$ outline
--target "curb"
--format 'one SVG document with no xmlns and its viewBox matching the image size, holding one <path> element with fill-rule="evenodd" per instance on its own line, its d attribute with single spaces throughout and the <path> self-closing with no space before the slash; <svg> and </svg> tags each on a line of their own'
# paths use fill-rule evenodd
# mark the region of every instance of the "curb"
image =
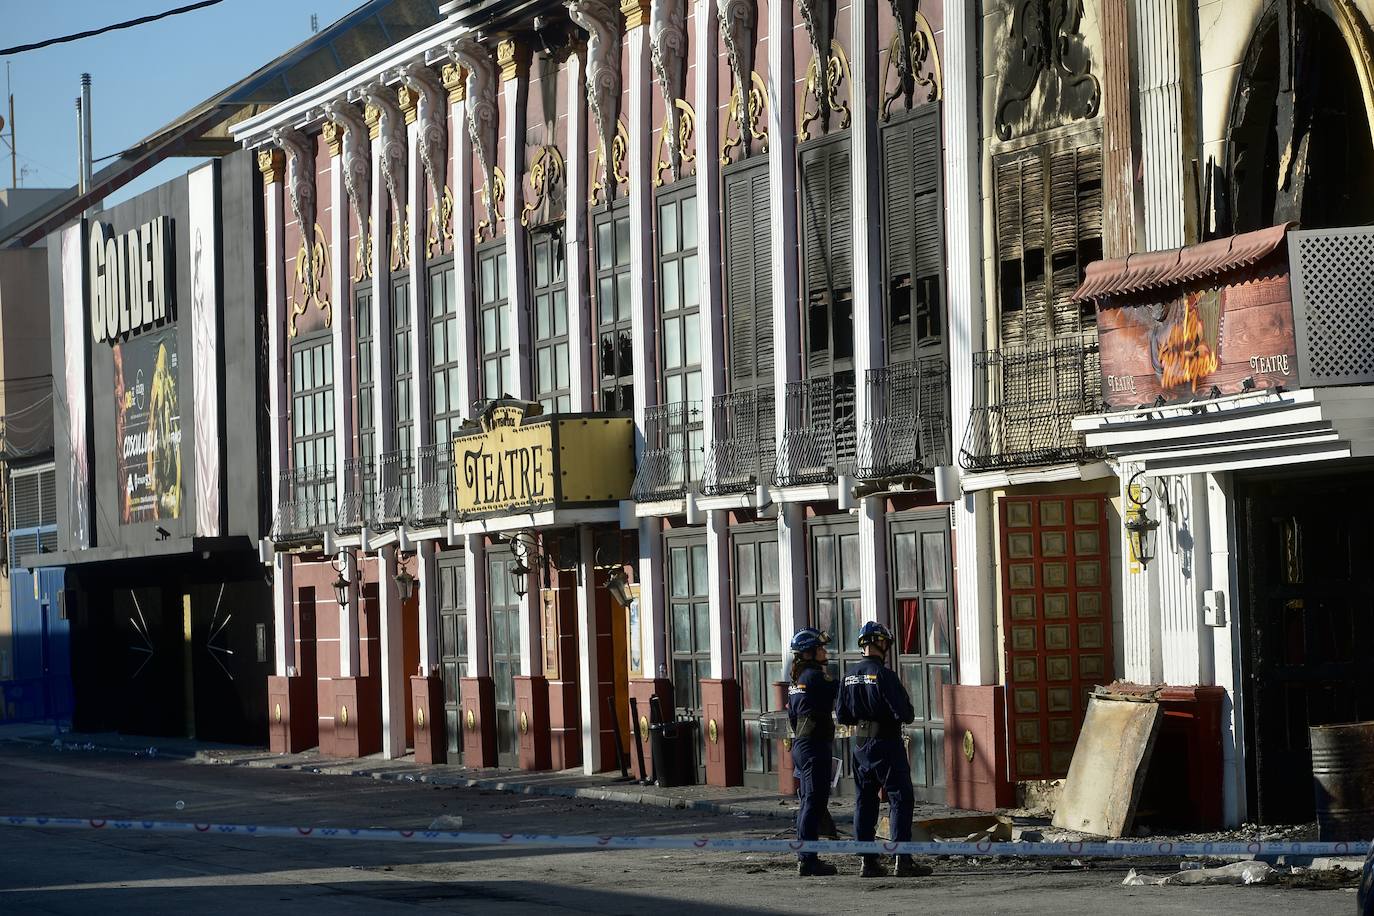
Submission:
<svg viewBox="0 0 1374 916">
<path fill-rule="evenodd" d="M 397 769 L 372 770 L 353 766 L 274 761 L 271 757 L 242 760 L 225 760 L 197 752 L 194 758 L 215 765 L 241 766 L 264 769 L 284 769 L 316 774 L 364 777 L 384 781 L 404 782 L 408 781 L 440 787 L 468 788 L 532 796 L 571 798 L 626 804 L 635 804 L 732 816 L 745 816 L 795 820 L 795 809 L 780 805 L 777 811 L 762 810 L 727 802 L 654 793 L 627 792 L 612 788 L 592 787 L 578 787 L 520 782 L 500 779 L 468 777 L 435 773 L 418 773 Z"/>
<path fill-rule="evenodd" d="M 85 750 L 119 754 L 130 756 L 140 756 L 180 760 L 196 759 L 203 752 L 196 750 L 169 749 L 155 746 L 135 747 L 116 745 L 64 741 L 60 743 L 63 751 Z M 28 737 L 0 737 L 0 742 L 38 747 L 52 748 L 54 741 L 46 738 Z"/>
</svg>

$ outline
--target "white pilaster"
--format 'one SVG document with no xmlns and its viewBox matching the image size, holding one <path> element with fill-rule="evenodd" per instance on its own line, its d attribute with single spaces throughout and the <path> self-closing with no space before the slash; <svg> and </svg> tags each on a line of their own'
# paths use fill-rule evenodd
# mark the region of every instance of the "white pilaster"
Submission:
<svg viewBox="0 0 1374 916">
<path fill-rule="evenodd" d="M 504 202 L 505 241 L 509 298 L 509 323 L 507 327 L 507 338 L 510 342 L 513 372 L 511 396 L 528 400 L 532 394 L 529 272 L 526 268 L 526 233 L 519 221 L 523 185 L 526 115 L 524 100 L 528 83 L 528 74 L 526 70 L 503 82 L 504 105 L 503 118 L 505 133 L 503 166 L 506 176 L 506 190 Z"/>
<path fill-rule="evenodd" d="M 710 646 L 710 678 L 734 679 L 736 668 L 734 630 L 730 582 L 730 541 L 728 531 L 728 513 L 723 510 L 709 511 L 706 525 L 708 564 Z"/>
<path fill-rule="evenodd" d="M 1129 544 L 1123 544 L 1119 578 L 1122 594 L 1121 652 L 1123 660 L 1122 677 L 1135 683 L 1154 684 L 1162 680 L 1159 610 L 1150 602 L 1151 580 L 1158 572 L 1158 567 L 1143 567 L 1133 559 Z M 1130 493 L 1130 480 L 1139 469 L 1136 465 L 1124 463 L 1119 467 L 1121 512 L 1124 521 L 1134 506 Z M 1159 517 L 1157 504 L 1149 507 L 1152 517 Z"/>
<path fill-rule="evenodd" d="M 285 333 L 286 313 L 286 285 L 284 253 L 284 201 L 283 184 L 279 177 L 276 181 L 265 182 L 264 220 L 266 229 L 266 279 L 269 347 L 268 378 L 270 414 L 269 434 L 271 505 L 274 513 L 281 504 L 281 475 L 287 466 L 289 401 L 286 376 L 288 364 Z M 295 667 L 295 637 L 294 590 L 292 586 L 292 558 L 288 555 L 275 553 L 273 583 L 275 654 L 275 669 L 279 676 L 288 675 L 288 667 Z"/>
<path fill-rule="evenodd" d="M 450 103 L 450 149 L 452 154 L 453 190 L 455 201 L 453 216 L 453 249 L 457 302 L 459 346 L 463 356 L 457 396 L 465 414 L 470 411 L 478 390 L 477 327 L 473 292 L 475 272 L 475 263 L 471 252 L 475 218 L 470 203 L 472 199 L 472 152 L 470 135 L 467 129 L 466 101 L 461 100 Z"/>
<path fill-rule="evenodd" d="M 892 628 L 888 581 L 888 564 L 886 511 L 885 499 L 878 497 L 869 497 L 860 501 L 858 517 L 859 525 L 861 613 L 864 620 L 876 620 Z"/>
<path fill-rule="evenodd" d="M 1242 666 L 1243 635 L 1234 622 L 1239 592 L 1238 565 L 1234 551 L 1237 540 L 1235 502 L 1231 474 L 1206 475 L 1205 484 L 1209 523 L 1206 561 L 1209 567 L 1210 587 L 1224 590 L 1226 597 L 1226 625 L 1210 628 L 1210 647 L 1214 661 L 1214 684 L 1227 690 L 1221 713 L 1221 739 L 1223 758 L 1223 816 L 1227 827 L 1239 826 L 1244 819 L 1247 793 L 1244 747 L 1244 706 L 1238 702 L 1243 683 Z"/>
<path fill-rule="evenodd" d="M 397 549 L 393 544 L 380 550 L 381 567 L 379 571 L 381 683 L 382 695 L 382 751 L 384 759 L 394 759 L 404 755 L 406 747 L 405 699 L 408 688 L 407 674 L 404 670 L 402 606 L 394 574 Z"/>
<path fill-rule="evenodd" d="M 982 203 L 979 192 L 980 154 L 978 12 L 974 4 L 956 3 L 945 6 L 944 115 L 947 281 L 950 334 L 952 441 L 956 454 L 964 438 L 974 402 L 973 354 L 984 348 L 984 307 L 980 253 Z M 996 682 L 996 604 L 993 586 L 993 527 L 990 496 L 982 492 L 963 496 L 955 505 L 954 523 L 958 682 L 967 685 L 990 685 Z"/>
<path fill-rule="evenodd" d="M 491 677 L 491 660 L 488 642 L 489 622 L 489 612 L 487 600 L 487 558 L 484 537 L 479 535 L 470 535 L 465 538 L 466 560 L 464 570 L 465 601 L 467 612 L 468 671 L 470 677 Z"/>
<path fill-rule="evenodd" d="M 588 297 L 589 275 L 587 208 L 584 203 L 588 194 L 587 103 L 584 72 L 586 51 L 585 47 L 567 61 L 567 94 L 566 105 L 568 113 L 566 166 L 567 200 L 565 223 L 565 243 L 567 280 L 568 323 L 570 340 L 583 344 L 570 346 L 569 361 L 572 410 L 577 411 L 593 410 L 595 367 L 591 348 L 584 343 L 594 340 L 592 307 Z M 588 759 L 584 748 L 584 761 Z"/>
<path fill-rule="evenodd" d="M 596 623 L 596 600 L 595 561 L 592 529 L 584 526 L 578 530 L 580 575 L 577 586 L 577 634 L 580 647 L 578 677 L 581 720 L 582 767 L 585 774 L 590 775 L 602 769 L 600 734 L 603 710 L 599 690 L 602 677 L 598 660 L 598 637 Z M 580 79 L 575 84 L 580 86 Z"/>
<path fill-rule="evenodd" d="M 1137 46 L 1142 167 L 1145 201 L 1145 246 L 1151 251 L 1180 247 L 1190 241 L 1189 222 L 1192 209 L 1185 168 L 1192 155 L 1185 147 L 1186 116 L 1183 107 L 1183 57 L 1189 53 L 1189 40 L 1183 39 L 1180 24 L 1184 0 L 1137 0 L 1130 4 L 1134 15 L 1134 35 Z"/>
<path fill-rule="evenodd" d="M 779 541 L 779 589 L 780 629 L 785 646 L 797 629 L 809 625 L 809 605 L 806 584 L 806 530 L 802 505 L 795 503 L 779 505 L 777 518 Z M 791 656 L 785 648 L 782 654 L 785 663 Z"/>
<path fill-rule="evenodd" d="M 373 285 L 371 301 L 373 338 L 372 355 L 374 441 L 376 445 L 372 472 L 380 502 L 380 460 L 382 453 L 392 450 L 395 442 L 392 404 L 393 382 L 392 362 L 391 287 L 390 259 L 391 235 L 387 228 L 391 206 L 389 193 L 382 177 L 381 148 L 387 139 L 383 136 L 372 139 L 371 150 L 372 223 L 374 235 L 371 252 Z M 383 131 L 386 127 L 384 114 Z"/>
<path fill-rule="evenodd" d="M 1157 536 L 1158 592 L 1162 641 L 1163 683 L 1178 685 L 1204 684 L 1210 681 L 1211 646 L 1202 647 L 1202 591 L 1210 580 L 1209 546 L 1206 505 L 1207 501 L 1205 482 L 1200 474 L 1151 481 L 1162 516 Z"/>
<path fill-rule="evenodd" d="M 417 567 L 419 608 L 419 672 L 427 676 L 437 671 L 440 655 L 439 645 L 438 580 L 436 565 L 436 541 L 427 540 L 417 543 Z"/>
<path fill-rule="evenodd" d="M 350 204 L 345 188 L 343 158 L 331 151 L 329 179 L 331 205 L 329 242 L 331 251 L 331 299 L 333 306 L 331 329 L 334 389 L 334 427 L 336 504 L 346 490 L 344 467 L 352 452 L 353 375 L 352 350 L 353 304 L 351 294 L 348 250 L 350 221 Z M 350 583 L 348 603 L 338 607 L 339 623 L 340 677 L 354 677 L 358 671 L 357 620 L 357 581 L 352 556 L 346 553 L 345 577 Z M 341 135 L 345 129 L 341 124 L 337 129 Z"/>
<path fill-rule="evenodd" d="M 771 272 L 773 299 L 775 417 L 776 454 L 781 455 L 785 428 L 787 383 L 801 379 L 801 341 L 798 289 L 796 190 L 796 159 L 793 32 L 794 24 L 793 4 L 782 2 L 768 3 L 768 35 L 779 39 L 767 41 L 769 74 L 768 125 L 769 200 L 771 235 Z M 784 563 L 782 574 L 787 579 L 788 567 Z M 804 588 L 800 600 L 805 601 Z"/>
<path fill-rule="evenodd" d="M 667 659 L 664 586 L 665 571 L 661 520 L 657 518 L 644 518 L 639 520 L 638 531 L 639 556 L 638 579 L 640 586 L 639 600 L 643 657 L 643 677 L 668 676 Z"/>
</svg>

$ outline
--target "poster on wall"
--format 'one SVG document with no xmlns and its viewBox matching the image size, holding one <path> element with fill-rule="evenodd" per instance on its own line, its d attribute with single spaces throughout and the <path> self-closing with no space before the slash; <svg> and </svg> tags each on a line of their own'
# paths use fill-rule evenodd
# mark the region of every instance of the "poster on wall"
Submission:
<svg viewBox="0 0 1374 916">
<path fill-rule="evenodd" d="M 67 530 L 70 534 L 70 546 L 78 550 L 91 545 L 88 448 L 86 432 L 88 414 L 86 365 L 87 355 L 83 263 L 83 224 L 76 224 L 62 231 L 61 244 L 63 302 L 64 376 L 69 441 L 67 479 Z"/>
<path fill-rule="evenodd" d="M 138 335 L 113 345 L 115 411 L 121 524 L 133 524 L 178 519 L 182 510 L 181 422 L 178 395 L 178 358 L 175 325 L 154 332 Z"/>
<path fill-rule="evenodd" d="M 217 318 L 219 312 L 217 270 L 217 185 L 218 163 L 213 161 L 188 175 L 191 290 L 192 366 L 194 414 L 195 517 L 198 534 L 217 537 L 220 533 L 220 471 L 218 405 L 218 371 L 216 363 L 218 349 Z"/>
<path fill-rule="evenodd" d="M 1204 290 L 1185 291 L 1162 303 L 1100 307 L 1097 313 L 1104 401 L 1117 410 L 1153 404 L 1161 396 L 1166 403 L 1280 387 L 1291 389 L 1297 386 L 1296 340 L 1287 274 Z"/>
</svg>

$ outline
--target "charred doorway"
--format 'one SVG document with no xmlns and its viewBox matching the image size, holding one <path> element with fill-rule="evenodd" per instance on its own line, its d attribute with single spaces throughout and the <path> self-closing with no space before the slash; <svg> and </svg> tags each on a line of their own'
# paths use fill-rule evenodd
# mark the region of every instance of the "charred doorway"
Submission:
<svg viewBox="0 0 1374 916">
<path fill-rule="evenodd" d="M 1374 491 L 1365 475 L 1262 481 L 1250 484 L 1241 494 L 1243 617 L 1240 623 L 1246 672 L 1244 691 L 1249 810 L 1260 824 L 1304 822 L 1315 816 L 1308 726 L 1374 719 L 1374 668 L 1367 663 L 1367 649 L 1374 634 L 1374 563 L 1369 562 L 1374 535 L 1366 521 L 1374 509 Z"/>
</svg>

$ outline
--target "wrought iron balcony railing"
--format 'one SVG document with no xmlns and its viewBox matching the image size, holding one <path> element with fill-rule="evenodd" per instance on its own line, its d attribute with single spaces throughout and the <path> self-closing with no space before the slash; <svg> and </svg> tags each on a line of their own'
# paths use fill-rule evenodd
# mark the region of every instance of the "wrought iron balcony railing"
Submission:
<svg viewBox="0 0 1374 916">
<path fill-rule="evenodd" d="M 339 501 L 338 526 L 340 531 L 355 532 L 376 519 L 376 478 L 373 458 L 364 456 L 356 456 L 344 459 L 343 492 Z"/>
<path fill-rule="evenodd" d="M 1085 461 L 1101 457 L 1101 453 L 1086 446 L 1081 436 L 1071 428 L 1074 416 L 1101 409 L 1101 371 L 1097 334 L 1093 332 L 1026 345 L 1010 346 L 974 354 L 974 407 L 961 449 L 960 464 L 964 469 L 977 471 Z"/>
<path fill-rule="evenodd" d="M 950 462 L 949 367 L 942 354 L 869 371 L 866 380 L 867 416 L 859 439 L 856 477 L 871 479 L 911 476 Z"/>
<path fill-rule="evenodd" d="M 378 460 L 378 491 L 380 504 L 377 519 L 380 527 L 397 525 L 413 518 L 414 468 L 413 456 L 407 451 L 391 451 L 382 453 Z"/>
<path fill-rule="evenodd" d="M 281 542 L 307 540 L 321 534 L 326 527 L 335 525 L 336 509 L 335 501 L 336 483 L 333 466 L 321 465 L 281 472 L 279 476 L 279 496 L 276 516 L 273 527 L 273 540 Z"/>
<path fill-rule="evenodd" d="M 445 442 L 420 447 L 418 484 L 416 488 L 414 516 L 417 521 L 435 522 L 447 519 L 452 506 L 454 481 L 453 476 L 452 442 Z"/>
<path fill-rule="evenodd" d="M 689 486 L 700 482 L 704 463 L 704 438 L 703 413 L 700 402 L 679 402 L 645 408 L 645 447 L 640 457 L 630 498 L 643 502 L 678 498 L 685 494 Z"/>
<path fill-rule="evenodd" d="M 709 495 L 746 492 L 761 484 L 766 486 L 773 482 L 776 462 L 776 400 L 774 390 L 770 385 L 717 396 L 714 400 L 713 435 L 707 457 L 702 491 Z"/>
<path fill-rule="evenodd" d="M 778 483 L 783 486 L 834 482 L 839 473 L 853 468 L 856 455 L 855 373 L 849 371 L 787 384 L 784 427 L 776 474 Z"/>
</svg>

